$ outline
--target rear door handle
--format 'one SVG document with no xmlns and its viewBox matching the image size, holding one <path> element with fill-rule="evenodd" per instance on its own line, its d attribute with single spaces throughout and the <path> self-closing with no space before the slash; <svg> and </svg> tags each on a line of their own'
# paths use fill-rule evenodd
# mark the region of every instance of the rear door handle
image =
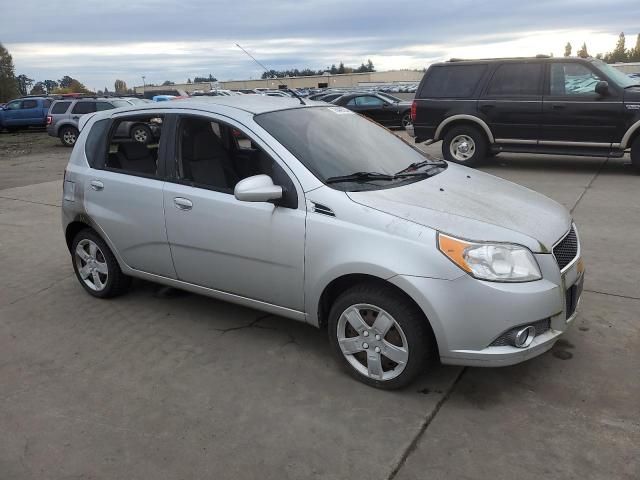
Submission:
<svg viewBox="0 0 640 480">
<path fill-rule="evenodd" d="M 91 180 L 90 183 L 91 188 L 96 191 L 100 191 L 104 189 L 104 183 L 98 180 Z"/>
<path fill-rule="evenodd" d="M 563 104 L 554 104 L 553 106 L 552 104 L 552 109 L 555 110 L 561 110 L 565 108 L 566 106 Z"/>
<path fill-rule="evenodd" d="M 74 120 L 78 120 L 79 118 L 79 116 L 73 116 L 72 119 Z"/>
<path fill-rule="evenodd" d="M 193 202 L 185 198 L 179 197 L 175 197 L 174 199 L 174 203 L 177 208 L 181 210 L 191 210 L 193 206 Z"/>
</svg>

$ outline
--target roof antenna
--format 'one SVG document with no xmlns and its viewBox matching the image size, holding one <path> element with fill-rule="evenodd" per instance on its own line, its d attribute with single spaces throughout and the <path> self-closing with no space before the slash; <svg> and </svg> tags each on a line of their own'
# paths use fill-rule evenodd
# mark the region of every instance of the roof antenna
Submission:
<svg viewBox="0 0 640 480">
<path fill-rule="evenodd" d="M 234 44 L 239 48 L 247 55 L 267 73 L 267 78 L 270 78 L 270 73 L 268 69 L 260 62 L 255 58 L 246 50 L 240 45 L 238 43 Z M 291 93 L 294 97 L 298 99 L 302 105 L 307 105 L 304 101 L 302 97 L 301 97 L 293 90 L 289 88 L 287 88 L 283 90 L 285 90 Z"/>
</svg>

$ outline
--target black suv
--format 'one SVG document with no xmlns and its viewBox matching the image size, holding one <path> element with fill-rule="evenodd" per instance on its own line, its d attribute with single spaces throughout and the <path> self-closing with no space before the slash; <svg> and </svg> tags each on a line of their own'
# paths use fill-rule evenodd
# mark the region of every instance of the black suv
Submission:
<svg viewBox="0 0 640 480">
<path fill-rule="evenodd" d="M 540 56 L 535 58 L 472 60 L 455 60 L 430 66 L 420 84 L 412 108 L 413 125 L 406 128 L 409 134 L 415 137 L 415 141 L 431 143 L 442 140 L 442 152 L 445 159 L 458 163 L 473 166 L 488 155 L 503 152 L 514 152 L 620 157 L 630 149 L 633 166 L 640 172 L 640 82 L 599 60 L 568 57 L 554 58 Z"/>
</svg>

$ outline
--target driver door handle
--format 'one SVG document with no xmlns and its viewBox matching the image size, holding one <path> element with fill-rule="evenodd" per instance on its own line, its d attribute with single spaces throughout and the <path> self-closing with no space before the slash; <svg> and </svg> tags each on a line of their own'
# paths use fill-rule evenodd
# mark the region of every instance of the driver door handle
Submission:
<svg viewBox="0 0 640 480">
<path fill-rule="evenodd" d="M 182 197 L 175 197 L 174 199 L 174 203 L 177 208 L 181 210 L 191 210 L 193 206 L 193 205 L 192 201 Z"/>
</svg>

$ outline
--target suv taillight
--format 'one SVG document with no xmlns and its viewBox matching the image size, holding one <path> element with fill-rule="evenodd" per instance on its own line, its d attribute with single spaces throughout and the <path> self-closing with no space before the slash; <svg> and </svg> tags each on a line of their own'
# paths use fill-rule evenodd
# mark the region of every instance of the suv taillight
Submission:
<svg viewBox="0 0 640 480">
<path fill-rule="evenodd" d="M 413 100 L 411 107 L 410 115 L 411 117 L 412 122 L 415 122 L 416 118 L 417 108 L 417 104 L 416 100 Z"/>
<path fill-rule="evenodd" d="M 46 125 L 51 125 L 52 123 L 52 117 L 53 116 L 49 115 L 46 118 Z"/>
</svg>

